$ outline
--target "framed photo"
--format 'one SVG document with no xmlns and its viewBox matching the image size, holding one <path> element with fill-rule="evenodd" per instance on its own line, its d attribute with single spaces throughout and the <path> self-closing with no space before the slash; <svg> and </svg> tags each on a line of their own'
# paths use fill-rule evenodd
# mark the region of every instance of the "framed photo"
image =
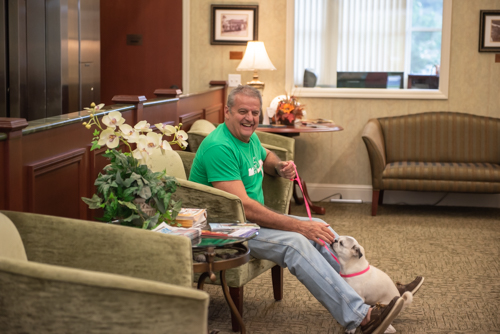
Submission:
<svg viewBox="0 0 500 334">
<path fill-rule="evenodd" d="M 479 52 L 500 52 L 500 10 L 480 10 L 480 23 L 479 46 Z"/>
<path fill-rule="evenodd" d="M 246 45 L 248 41 L 258 40 L 258 5 L 211 5 L 211 45 Z"/>
</svg>

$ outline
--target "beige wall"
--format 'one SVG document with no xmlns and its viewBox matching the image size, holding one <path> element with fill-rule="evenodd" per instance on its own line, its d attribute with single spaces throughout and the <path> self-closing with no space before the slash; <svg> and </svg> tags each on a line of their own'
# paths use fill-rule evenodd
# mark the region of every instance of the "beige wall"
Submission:
<svg viewBox="0 0 500 334">
<path fill-rule="evenodd" d="M 397 100 L 304 98 L 300 101 L 307 106 L 308 118 L 320 118 L 332 119 L 346 130 L 336 133 L 304 134 L 296 138 L 296 161 L 299 172 L 303 178 L 312 183 L 347 185 L 371 185 L 370 167 L 366 150 L 361 135 L 363 127 L 370 118 L 430 111 L 455 111 L 496 117 L 500 117 L 500 63 L 495 63 L 494 53 L 478 53 L 479 13 L 481 9 L 500 9 L 500 0 L 453 0 L 450 75 L 449 96 L 448 100 Z M 239 60 L 229 60 L 229 51 L 244 51 L 245 46 L 230 46 L 210 45 L 209 27 L 210 23 L 210 5 L 214 1 L 202 0 L 191 0 L 190 29 L 190 92 L 205 89 L 209 80 L 227 80 L 228 73 L 235 73 Z M 264 95 L 264 106 L 269 105 L 270 100 L 278 95 L 284 94 L 285 72 L 286 0 L 261 0 L 251 2 L 259 5 L 259 40 L 264 41 L 269 55 L 278 71 L 262 71 L 259 76 L 266 84 Z M 242 72 L 242 82 L 250 81 L 251 72 Z M 249 3 L 233 0 L 215 2 L 228 4 Z"/>
</svg>

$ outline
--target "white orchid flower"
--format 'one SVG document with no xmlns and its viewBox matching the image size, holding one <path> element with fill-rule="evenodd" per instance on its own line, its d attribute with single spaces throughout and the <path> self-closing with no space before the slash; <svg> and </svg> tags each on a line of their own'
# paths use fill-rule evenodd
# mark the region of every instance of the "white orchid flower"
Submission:
<svg viewBox="0 0 500 334">
<path fill-rule="evenodd" d="M 89 111 L 91 114 L 94 110 L 95 111 L 101 110 L 104 106 L 106 104 L 102 103 L 98 105 L 95 105 L 94 101 L 92 104 L 91 102 L 90 108 L 86 107 L 84 109 Z"/>
<path fill-rule="evenodd" d="M 158 147 L 162 144 L 162 135 L 154 132 L 150 132 L 148 133 L 147 133 L 146 137 L 148 144 L 147 144 L 149 148 L 154 149 Z"/>
<path fill-rule="evenodd" d="M 141 132 L 151 132 L 150 125 L 147 121 L 143 120 L 143 121 L 138 122 L 134 127 L 135 130 Z"/>
<path fill-rule="evenodd" d="M 155 125 L 164 135 L 169 136 L 175 133 L 176 130 L 174 126 L 160 123 L 156 124 Z"/>
<path fill-rule="evenodd" d="M 109 128 L 101 132 L 99 141 L 98 142 L 99 145 L 105 145 L 110 148 L 116 148 L 119 144 L 119 139 L 120 137 L 116 135 L 115 131 L 111 128 Z"/>
<path fill-rule="evenodd" d="M 129 125 L 127 124 L 123 124 L 119 126 L 119 128 L 122 133 L 124 138 L 130 143 L 136 143 L 139 138 L 139 133 L 135 131 L 136 130 Z"/>
<path fill-rule="evenodd" d="M 138 160 L 140 165 L 147 165 L 147 164 L 149 160 L 150 159 L 149 154 L 145 149 L 142 150 L 138 148 L 136 150 L 132 151 L 132 156 L 136 159 Z"/>
<path fill-rule="evenodd" d="M 116 111 L 113 111 L 106 115 L 102 118 L 102 123 L 103 123 L 110 128 L 115 129 L 117 125 L 118 126 L 122 125 L 125 121 L 120 112 Z"/>
<path fill-rule="evenodd" d="M 188 140 L 188 134 L 183 130 L 179 130 L 177 133 L 177 140 L 182 147 L 187 147 L 188 145 L 187 138 Z"/>
</svg>

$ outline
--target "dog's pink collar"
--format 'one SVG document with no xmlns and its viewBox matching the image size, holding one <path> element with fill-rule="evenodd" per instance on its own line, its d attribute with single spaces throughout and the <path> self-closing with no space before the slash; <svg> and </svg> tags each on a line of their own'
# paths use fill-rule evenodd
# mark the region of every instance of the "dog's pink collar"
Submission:
<svg viewBox="0 0 500 334">
<path fill-rule="evenodd" d="M 365 270 L 355 273 L 346 275 L 342 274 L 339 275 L 342 277 L 352 277 L 357 276 L 363 274 L 369 270 L 370 269 L 370 265 L 368 265 L 368 266 Z"/>
</svg>

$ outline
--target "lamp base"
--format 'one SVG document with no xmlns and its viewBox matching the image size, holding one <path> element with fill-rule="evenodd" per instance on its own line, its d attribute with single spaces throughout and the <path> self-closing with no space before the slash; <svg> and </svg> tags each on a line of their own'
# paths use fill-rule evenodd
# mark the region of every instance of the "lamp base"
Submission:
<svg viewBox="0 0 500 334">
<path fill-rule="evenodd" d="M 249 85 L 253 87 L 262 91 L 264 90 L 265 83 L 259 80 L 257 70 L 254 70 L 253 77 L 252 81 L 247 82 L 247 85 Z"/>
</svg>

